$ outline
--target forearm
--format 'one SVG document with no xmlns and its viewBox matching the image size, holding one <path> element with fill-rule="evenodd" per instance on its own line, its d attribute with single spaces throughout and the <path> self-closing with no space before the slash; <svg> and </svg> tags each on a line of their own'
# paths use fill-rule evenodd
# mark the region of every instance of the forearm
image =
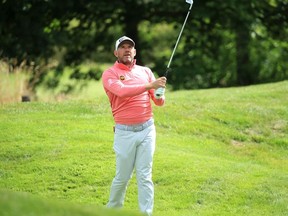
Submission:
<svg viewBox="0 0 288 216">
<path fill-rule="evenodd" d="M 144 84 L 141 84 L 137 85 L 117 85 L 108 87 L 108 90 L 119 97 L 129 97 L 138 95 L 146 91 L 146 85 Z"/>
</svg>

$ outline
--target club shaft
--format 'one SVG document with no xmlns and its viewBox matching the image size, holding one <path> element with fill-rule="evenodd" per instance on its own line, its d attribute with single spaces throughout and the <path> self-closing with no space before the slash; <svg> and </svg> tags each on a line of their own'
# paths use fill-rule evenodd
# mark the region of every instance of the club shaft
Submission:
<svg viewBox="0 0 288 216">
<path fill-rule="evenodd" d="M 185 26 L 191 10 L 192 9 L 192 5 L 194 4 L 190 4 L 190 6 L 184 22 L 183 24 L 180 32 L 175 45 L 169 61 L 167 67 L 166 73 L 165 76 L 167 76 L 168 71 L 170 67 L 175 52 L 181 37 L 183 31 Z"/>
</svg>

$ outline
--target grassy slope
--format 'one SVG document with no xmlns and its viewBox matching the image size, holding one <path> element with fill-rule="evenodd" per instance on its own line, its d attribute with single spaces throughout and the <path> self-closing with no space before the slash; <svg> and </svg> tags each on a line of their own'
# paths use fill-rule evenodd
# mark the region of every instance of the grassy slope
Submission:
<svg viewBox="0 0 288 216">
<path fill-rule="evenodd" d="M 287 215 L 288 191 L 287 161 L 288 131 L 288 81 L 279 83 L 247 87 L 174 92 L 166 94 L 167 102 L 165 107 L 154 107 L 157 130 L 157 147 L 154 162 L 155 204 L 155 216 L 170 215 L 182 215 Z M 81 100 L 58 103 L 24 103 L 0 105 L 0 188 L 16 191 L 27 192 L 48 199 L 62 200 L 85 205 L 90 204 L 102 206 L 107 202 L 110 184 L 114 174 L 114 156 L 112 148 L 113 137 L 111 128 L 113 123 L 108 102 L 102 91 L 92 100 Z M 137 188 L 135 178 L 132 178 L 126 197 L 125 210 L 137 209 Z"/>
<path fill-rule="evenodd" d="M 143 215 L 139 213 L 134 211 L 122 210 L 109 210 L 102 207 L 90 205 L 85 205 L 77 203 L 58 201 L 47 199 L 27 193 L 19 192 L 13 192 L 4 190 L 0 190 L 0 212 L 1 216 L 64 216 L 125 216 L 139 216 Z"/>
</svg>

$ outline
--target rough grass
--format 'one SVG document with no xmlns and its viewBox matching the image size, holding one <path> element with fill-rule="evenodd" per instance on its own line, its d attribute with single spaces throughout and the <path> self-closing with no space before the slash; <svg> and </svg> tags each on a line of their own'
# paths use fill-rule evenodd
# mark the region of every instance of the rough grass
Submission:
<svg viewBox="0 0 288 216">
<path fill-rule="evenodd" d="M 25 84 L 27 76 L 26 76 L 25 72 L 18 69 L 15 69 L 13 73 L 9 73 L 9 68 L 8 64 L 7 64 L 0 59 L 0 104 L 5 103 L 9 103 L 17 101 L 21 101 L 21 97 L 22 95 L 26 95 L 27 91 L 25 87 Z"/>
<path fill-rule="evenodd" d="M 49 199 L 45 199 L 41 197 L 37 196 L 33 196 L 30 194 L 21 192 L 13 192 L 0 190 L 0 210 L 1 216 L 17 216 L 21 215 L 26 216 L 26 215 L 33 216 L 70 216 L 116 216 L 138 216 L 143 215 L 134 211 L 114 210 L 106 209 L 102 207 L 90 205 L 80 205 L 79 203 L 75 203 L 60 201 L 56 201 Z"/>
<path fill-rule="evenodd" d="M 166 97 L 167 101 L 165 107 L 154 107 L 155 120 L 157 128 L 157 146 L 154 161 L 153 177 L 155 185 L 155 216 L 226 215 L 287 215 L 288 191 L 288 163 L 287 157 L 288 135 L 288 81 L 278 83 L 236 88 L 167 92 Z M 0 106 L 0 188 L 6 191 L 25 192 L 38 198 L 32 198 L 39 201 L 39 206 L 48 204 L 40 199 L 72 203 L 81 206 L 76 210 L 71 210 L 70 214 L 84 210 L 88 204 L 95 210 L 104 206 L 108 200 L 110 184 L 114 174 L 114 154 L 112 148 L 113 136 L 112 131 L 113 121 L 108 101 L 102 90 L 92 99 L 75 100 L 58 103 L 41 102 L 5 104 Z M 135 177 L 133 177 L 128 188 L 124 210 L 137 210 L 137 187 Z M 5 200 L 5 205 L 11 206 L 17 203 L 18 195 L 8 193 L 10 198 Z M 6 208 L 0 207 L 0 215 Z M 31 211 L 39 211 L 32 206 Z"/>
</svg>

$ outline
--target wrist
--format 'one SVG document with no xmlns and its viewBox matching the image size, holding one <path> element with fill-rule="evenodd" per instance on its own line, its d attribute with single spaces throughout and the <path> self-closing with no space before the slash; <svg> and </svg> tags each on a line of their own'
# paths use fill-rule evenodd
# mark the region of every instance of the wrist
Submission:
<svg viewBox="0 0 288 216">
<path fill-rule="evenodd" d="M 149 90 L 153 88 L 154 87 L 150 84 L 152 83 L 147 83 L 145 86 L 146 90 Z"/>
</svg>

